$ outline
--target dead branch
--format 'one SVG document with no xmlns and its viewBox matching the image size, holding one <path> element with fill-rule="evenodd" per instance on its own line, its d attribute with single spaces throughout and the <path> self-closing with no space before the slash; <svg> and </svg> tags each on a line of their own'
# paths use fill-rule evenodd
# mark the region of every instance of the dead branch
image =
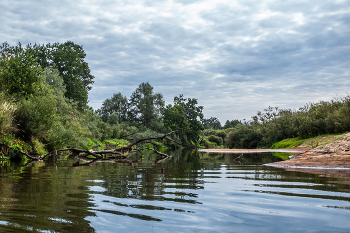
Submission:
<svg viewBox="0 0 350 233">
<path fill-rule="evenodd" d="M 95 151 L 92 149 L 100 147 L 100 145 L 93 146 L 88 150 L 84 150 L 76 148 L 72 148 L 60 149 L 52 151 L 45 155 L 31 155 L 25 152 L 18 150 L 18 152 L 26 156 L 29 160 L 34 161 L 43 160 L 48 157 L 53 156 L 57 159 L 58 152 L 69 151 L 75 155 L 80 158 L 88 158 L 89 155 L 93 156 L 95 159 L 92 160 L 107 159 L 126 159 L 135 152 L 138 152 L 142 154 L 142 150 L 139 148 L 137 148 L 138 145 L 146 143 L 150 143 L 157 146 L 154 141 L 170 140 L 178 144 L 177 142 L 169 138 L 170 135 L 179 131 L 173 131 L 162 136 L 139 139 L 134 142 L 122 147 L 117 148 L 108 150 L 109 149 Z M 143 148 L 143 150 L 150 150 L 161 156 L 165 158 L 170 157 L 169 155 L 160 152 L 155 149 L 151 148 Z M 3 147 L 9 150 L 14 149 L 5 144 L 0 143 L 0 147 Z"/>
</svg>

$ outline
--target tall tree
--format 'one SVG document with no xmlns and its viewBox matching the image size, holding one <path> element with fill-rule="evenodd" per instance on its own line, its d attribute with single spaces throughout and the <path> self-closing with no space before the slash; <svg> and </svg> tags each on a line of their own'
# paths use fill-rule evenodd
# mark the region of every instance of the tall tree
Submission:
<svg viewBox="0 0 350 233">
<path fill-rule="evenodd" d="M 163 95 L 160 93 L 153 93 L 153 88 L 148 82 L 144 83 L 143 81 L 138 87 L 132 94 L 130 98 L 129 107 L 129 115 L 130 119 L 139 123 L 143 125 L 148 128 L 152 128 L 152 123 L 159 121 L 160 115 L 160 110 L 164 105 Z"/>
<path fill-rule="evenodd" d="M 115 115 L 118 116 L 119 121 L 125 121 L 127 120 L 128 106 L 128 99 L 119 92 L 120 93 L 115 94 L 110 98 L 105 100 L 102 105 L 101 109 L 97 111 L 100 116 L 101 118 L 102 116 L 103 121 L 107 122 L 109 117 L 113 114 L 117 114 Z"/>
<path fill-rule="evenodd" d="M 180 128 L 179 135 L 181 140 L 183 144 L 197 144 L 200 137 L 200 131 L 204 129 L 203 124 L 202 126 L 201 120 L 203 119 L 203 115 L 202 111 L 204 106 L 197 106 L 198 104 L 197 99 L 193 98 L 184 98 L 182 94 L 174 98 L 174 106 L 169 105 L 162 110 L 164 121 L 164 125 L 169 128 L 173 130 L 179 130 Z"/>
<path fill-rule="evenodd" d="M 44 68 L 54 68 L 58 70 L 61 77 L 63 77 L 64 83 L 66 89 L 65 96 L 69 99 L 75 101 L 80 109 L 84 109 L 86 107 L 88 100 L 88 91 L 90 91 L 92 87 L 94 76 L 92 75 L 88 64 L 84 61 L 86 54 L 82 46 L 78 45 L 71 41 L 68 41 L 62 44 L 60 43 L 41 45 L 36 44 L 27 46 L 27 50 L 31 52 L 32 56 L 36 59 L 37 66 Z"/>
<path fill-rule="evenodd" d="M 238 124 L 242 124 L 241 121 L 240 121 L 236 119 L 237 120 L 230 120 L 232 121 L 228 120 L 226 121 L 223 127 L 225 129 L 229 128 L 233 128 L 237 126 Z"/>
<path fill-rule="evenodd" d="M 207 119 L 205 118 L 203 118 L 202 123 L 205 129 L 220 129 L 222 128 L 221 125 L 220 121 L 215 117 L 211 117 Z"/>
<path fill-rule="evenodd" d="M 14 94 L 19 97 L 26 96 L 30 94 L 34 94 L 36 89 L 40 83 L 40 76 L 41 68 L 36 65 L 36 61 L 33 57 L 33 53 L 29 50 L 24 49 L 20 42 L 15 46 L 11 46 L 5 42 L 0 47 L 0 84 L 1 82 L 0 90 L 12 95 Z"/>
<path fill-rule="evenodd" d="M 51 46 L 52 51 L 51 52 L 52 63 L 54 68 L 58 69 L 58 70 L 63 78 L 66 87 L 66 91 L 65 96 L 77 102 L 79 108 L 83 109 L 87 105 L 88 99 L 88 91 L 90 91 L 92 87 L 94 77 L 91 73 L 88 64 L 84 61 L 86 54 L 81 45 L 77 45 L 70 41 L 60 44 L 56 43 Z"/>
</svg>

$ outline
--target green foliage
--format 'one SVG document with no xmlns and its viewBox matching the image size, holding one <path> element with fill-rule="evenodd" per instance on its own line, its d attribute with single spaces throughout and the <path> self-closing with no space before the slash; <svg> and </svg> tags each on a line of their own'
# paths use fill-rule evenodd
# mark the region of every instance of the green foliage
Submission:
<svg viewBox="0 0 350 233">
<path fill-rule="evenodd" d="M 216 145 L 220 146 L 221 145 L 223 144 L 223 139 L 221 137 L 213 135 L 209 135 L 211 136 L 208 136 L 208 141 L 216 143 Z"/>
<path fill-rule="evenodd" d="M 41 67 L 36 66 L 36 61 L 33 57 L 33 53 L 29 50 L 24 49 L 20 43 L 15 46 L 11 46 L 7 43 L 3 43 L 0 47 L 0 84 L 0 91 L 5 92 L 10 95 L 13 95 L 17 97 L 21 97 L 30 95 L 35 93 L 37 86 L 40 81 L 39 75 L 41 71 Z"/>
<path fill-rule="evenodd" d="M 50 130 L 58 119 L 57 108 L 53 103 L 55 103 L 55 95 L 45 95 L 43 96 L 33 96 L 27 99 L 22 99 L 18 104 L 18 108 L 15 114 L 15 121 L 18 126 L 20 135 L 25 139 L 30 139 L 31 136 L 38 137 L 36 138 L 44 139 L 49 136 L 48 134 Z"/>
<path fill-rule="evenodd" d="M 179 105 L 167 105 L 166 107 L 162 109 L 162 111 L 164 126 L 172 130 L 173 131 L 179 131 L 178 133 L 180 140 L 180 142 L 184 144 L 188 144 L 189 143 L 189 139 L 187 137 L 191 129 L 190 128 L 190 124 L 186 118 L 183 106 Z"/>
<path fill-rule="evenodd" d="M 130 142 L 124 139 L 107 139 L 109 140 L 104 140 L 103 143 L 106 147 L 112 147 L 110 146 L 121 147 L 126 146 L 130 144 Z"/>
<path fill-rule="evenodd" d="M 16 46 L 11 46 L 5 42 L 0 47 L 1 51 L 0 68 L 1 72 L 0 77 L 2 89 L 8 91 L 9 94 L 15 94 L 18 96 L 24 96 L 35 93 L 36 84 L 40 81 L 40 73 L 42 69 L 53 68 L 57 70 L 59 74 L 63 79 L 65 89 L 64 94 L 67 98 L 76 103 L 78 108 L 82 110 L 86 108 L 88 97 L 88 92 L 92 87 L 94 77 L 90 72 L 89 66 L 84 60 L 86 55 L 81 45 L 77 45 L 70 41 L 68 41 L 62 44 L 58 43 L 43 45 L 27 45 L 25 50 L 19 42 Z"/>
<path fill-rule="evenodd" d="M 103 120 L 103 121 L 107 122 L 109 118 L 112 114 L 116 115 L 120 121 L 127 121 L 128 113 L 128 99 L 119 92 L 120 93 L 115 94 L 110 98 L 103 101 L 101 109 L 97 110 L 97 112 Z"/>
<path fill-rule="evenodd" d="M 228 134 L 224 131 L 226 130 L 217 130 L 216 132 L 216 136 L 221 137 L 223 141 L 224 139 L 225 141 L 225 139 L 227 135 Z"/>
<path fill-rule="evenodd" d="M 271 147 L 271 149 L 275 149 L 292 148 L 300 146 L 312 148 L 316 147 L 320 145 L 324 145 L 337 140 L 341 138 L 345 133 L 343 134 L 331 134 L 321 135 L 314 137 L 306 139 L 301 139 L 300 137 L 296 138 L 290 138 L 274 143 Z"/>
<path fill-rule="evenodd" d="M 247 125 L 239 124 L 241 125 L 238 125 L 229 133 L 227 138 L 225 142 L 228 147 L 233 148 L 244 148 L 249 149 L 258 147 L 262 138 L 262 135 L 251 127 Z"/>
<path fill-rule="evenodd" d="M 107 123 L 110 125 L 117 125 L 119 121 L 119 117 L 114 113 L 112 114 L 108 117 Z"/>
<path fill-rule="evenodd" d="M 202 144 L 204 147 L 205 148 L 212 148 L 217 146 L 218 145 L 214 142 L 210 142 L 212 141 L 206 140 L 204 139 Z"/>
<path fill-rule="evenodd" d="M 35 53 L 38 58 L 40 66 L 44 68 L 52 67 L 58 70 L 61 77 L 63 78 L 66 90 L 65 97 L 76 102 L 79 109 L 83 109 L 86 107 L 88 100 L 88 92 L 92 87 L 94 77 L 91 73 L 90 69 L 88 65 L 84 60 L 86 56 L 86 54 L 82 46 L 76 44 L 71 41 L 68 41 L 62 44 L 58 43 L 43 45 L 36 45 L 30 48 L 35 51 Z"/>
<path fill-rule="evenodd" d="M 129 113 L 129 120 L 137 122 L 147 128 L 153 129 L 157 128 L 156 122 L 160 120 L 160 110 L 164 105 L 163 95 L 159 93 L 153 94 L 153 87 L 148 83 L 141 83 L 137 89 L 133 92 L 130 98 L 128 115 Z"/>
<path fill-rule="evenodd" d="M 11 146 L 9 145 L 13 145 L 13 143 L 16 139 L 16 136 L 13 134 L 0 134 L 0 143 L 2 143 Z"/>
<path fill-rule="evenodd" d="M 44 155 L 48 153 L 46 149 L 45 150 L 45 145 L 37 139 L 35 137 L 33 140 L 32 138 L 32 143 L 33 147 L 32 151 L 36 154 L 39 154 Z"/>
<path fill-rule="evenodd" d="M 21 153 L 20 151 L 24 151 L 23 150 L 22 146 L 18 144 L 13 144 L 15 145 L 10 146 L 9 153 L 9 159 L 13 161 L 18 161 L 22 160 L 23 161 L 27 161 L 27 160 L 26 156 Z"/>
<path fill-rule="evenodd" d="M 233 128 L 237 126 L 238 124 L 242 124 L 241 121 L 237 120 L 227 120 L 224 125 L 223 127 L 224 129 Z"/>
<path fill-rule="evenodd" d="M 322 101 L 314 104 L 308 104 L 298 110 L 282 109 L 270 107 L 252 117 L 252 121 L 248 122 L 243 126 L 251 137 L 251 144 L 260 147 L 268 147 L 273 146 L 274 148 L 285 147 L 292 147 L 298 144 L 297 142 L 287 140 L 283 142 L 278 141 L 288 138 L 299 138 L 298 140 L 310 138 L 320 135 L 329 134 L 337 134 L 350 131 L 350 96 L 346 96 L 329 102 Z M 230 132 L 226 141 L 227 145 L 231 147 L 236 147 L 243 144 L 238 143 L 239 140 L 243 140 L 250 138 L 245 136 L 241 139 L 235 136 L 243 128 L 238 125 L 236 127 L 229 130 Z M 278 144 L 272 145 L 277 142 L 279 142 Z"/>
<path fill-rule="evenodd" d="M 49 85 L 49 87 L 53 92 L 55 95 L 63 97 L 66 91 L 64 81 L 62 77 L 60 75 L 57 69 L 51 68 L 47 68 L 42 71 L 40 75 L 42 79 L 42 80 L 45 84 Z"/>
<path fill-rule="evenodd" d="M 287 160 L 291 157 L 290 156 L 294 155 L 292 153 L 278 152 L 272 152 L 272 155 L 275 157 L 281 158 L 283 160 Z"/>
<path fill-rule="evenodd" d="M 297 147 L 306 141 L 305 139 L 297 138 L 289 138 L 275 143 L 269 148 L 273 149 L 277 149 L 292 148 Z"/>
<path fill-rule="evenodd" d="M 212 117 L 208 119 L 203 118 L 202 121 L 202 122 L 204 129 L 220 129 L 222 128 L 221 125 L 220 121 L 215 117 Z"/>
<path fill-rule="evenodd" d="M 13 123 L 14 117 L 14 113 L 16 109 L 13 103 L 7 99 L 4 94 L 0 92 L 0 134 L 7 134 L 14 133 L 16 130 L 16 128 L 14 124 Z"/>
<path fill-rule="evenodd" d="M 183 95 L 179 95 L 179 97 L 174 97 L 174 106 L 169 105 L 164 109 L 162 111 L 164 121 L 164 125 L 172 130 L 180 130 L 179 135 L 181 139 L 181 143 L 186 144 L 192 144 L 197 145 L 200 137 L 200 133 L 204 128 L 201 122 L 203 115 L 202 111 L 204 106 L 197 106 L 198 103 L 196 99 L 187 98 L 183 98 Z"/>
<path fill-rule="evenodd" d="M 87 138 L 86 141 L 86 143 L 84 147 L 85 150 L 88 150 L 95 146 L 99 146 L 98 145 L 102 147 L 103 143 L 100 141 L 96 139 Z M 94 150 L 98 150 L 102 148 L 99 147 L 95 147 L 97 148 L 94 148 Z"/>
</svg>

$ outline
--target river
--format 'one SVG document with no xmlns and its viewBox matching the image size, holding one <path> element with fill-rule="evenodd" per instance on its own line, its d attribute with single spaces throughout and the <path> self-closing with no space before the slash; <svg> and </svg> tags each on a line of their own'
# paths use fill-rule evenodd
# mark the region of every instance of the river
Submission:
<svg viewBox="0 0 350 233">
<path fill-rule="evenodd" d="M 145 156 L 141 161 L 119 163 L 99 162 L 84 166 L 82 162 L 76 160 L 44 162 L 33 163 L 25 166 L 7 162 L 0 162 L 0 232 L 200 232 L 350 232 L 350 180 L 348 171 L 339 171 L 345 174 L 315 174 L 297 171 L 286 171 L 282 169 L 265 166 L 263 164 L 281 160 L 271 153 L 249 154 L 227 154 L 199 153 L 195 151 L 175 151 L 169 159 L 157 161 L 155 155 Z"/>
</svg>

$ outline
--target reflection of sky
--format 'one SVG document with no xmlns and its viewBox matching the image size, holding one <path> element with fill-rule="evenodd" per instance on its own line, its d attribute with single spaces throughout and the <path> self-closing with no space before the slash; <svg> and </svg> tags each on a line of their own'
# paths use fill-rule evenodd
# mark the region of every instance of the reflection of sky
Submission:
<svg viewBox="0 0 350 233">
<path fill-rule="evenodd" d="M 294 173 L 286 172 L 281 169 L 250 165 L 221 165 L 222 160 L 218 158 L 214 160 L 203 160 L 201 168 L 187 171 L 182 174 L 172 173 L 172 168 L 165 168 L 169 174 L 165 176 L 161 174 L 152 174 L 154 185 L 148 182 L 139 182 L 139 188 L 144 191 L 151 187 L 155 190 L 162 190 L 162 193 L 144 193 L 137 198 L 120 198 L 103 194 L 94 194 L 94 210 L 97 216 L 87 218 L 93 228 L 97 231 L 107 231 L 111 229 L 124 229 L 128 231 L 160 232 L 192 232 L 200 230 L 207 232 L 316 232 L 324 230 L 330 232 L 346 232 L 350 224 L 347 220 L 350 216 L 349 210 L 340 209 L 348 206 L 347 193 L 331 191 L 325 178 L 321 184 L 317 176 L 300 173 Z M 176 169 L 181 169 L 180 165 Z M 193 200 L 197 202 L 187 202 Z M 332 206 L 335 208 L 326 208 Z M 177 183 L 178 187 L 174 188 Z"/>
<path fill-rule="evenodd" d="M 345 95 L 349 88 L 350 36 L 350 5 L 348 0 L 330 1 L 315 1 L 240 0 L 234 1 L 214 0 L 182 1 L 178 0 L 160 1 L 151 0 L 107 1 L 65 1 L 15 1 L 0 1 L 1 40 L 14 44 L 19 41 L 23 43 L 47 43 L 72 41 L 83 46 L 87 54 L 87 61 L 95 78 L 95 83 L 90 95 L 90 105 L 96 109 L 100 107 L 103 100 L 118 92 L 128 97 L 141 82 L 150 82 L 155 91 L 163 94 L 167 103 L 171 103 L 174 96 L 182 93 L 186 97 L 197 98 L 204 107 L 205 118 L 214 116 L 224 123 L 228 119 L 248 119 L 258 111 L 271 106 L 277 106 L 283 108 L 298 108 L 309 102 L 328 100 L 338 95 Z"/>
</svg>

